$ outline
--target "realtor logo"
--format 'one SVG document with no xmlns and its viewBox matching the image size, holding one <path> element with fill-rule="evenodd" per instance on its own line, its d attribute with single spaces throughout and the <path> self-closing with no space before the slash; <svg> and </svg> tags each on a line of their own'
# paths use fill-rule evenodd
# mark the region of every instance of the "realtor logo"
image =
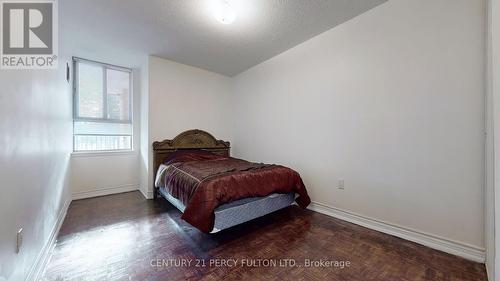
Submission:
<svg viewBox="0 0 500 281">
<path fill-rule="evenodd" d="M 57 13 L 55 1 L 6 1 L 0 1 L 1 5 L 2 24 L 1 29 L 1 39 L 0 68 L 7 69 L 48 69 L 57 68 L 57 30 L 56 21 Z"/>
</svg>

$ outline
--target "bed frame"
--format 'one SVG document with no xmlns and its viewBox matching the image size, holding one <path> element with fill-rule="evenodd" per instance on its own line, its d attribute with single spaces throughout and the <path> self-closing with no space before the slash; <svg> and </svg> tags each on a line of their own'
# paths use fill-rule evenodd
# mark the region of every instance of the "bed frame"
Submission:
<svg viewBox="0 0 500 281">
<path fill-rule="evenodd" d="M 160 142 L 153 142 L 153 183 L 155 182 L 155 178 L 159 167 L 171 154 L 179 150 L 191 150 L 195 149 L 208 151 L 225 156 L 230 156 L 230 142 L 221 140 L 218 140 L 209 133 L 205 131 L 195 129 L 186 131 L 178 135 L 173 140 L 164 140 Z M 159 196 L 159 188 L 154 185 L 154 200 Z"/>
</svg>

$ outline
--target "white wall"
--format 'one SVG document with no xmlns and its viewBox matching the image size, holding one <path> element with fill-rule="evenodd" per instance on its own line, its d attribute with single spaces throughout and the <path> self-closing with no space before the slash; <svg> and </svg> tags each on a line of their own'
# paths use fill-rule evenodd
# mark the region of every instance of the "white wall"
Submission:
<svg viewBox="0 0 500 281">
<path fill-rule="evenodd" d="M 493 157 L 488 164 L 488 177 L 489 181 L 486 187 L 486 238 L 487 260 L 486 265 L 490 281 L 499 280 L 500 264 L 497 260 L 498 253 L 500 253 L 500 231 L 497 230 L 500 223 L 500 190 L 498 182 L 500 181 L 500 138 L 497 133 L 500 132 L 500 30 L 500 4 L 498 0 L 490 0 L 489 3 L 489 44 L 488 61 L 490 62 L 488 76 L 488 108 L 487 115 L 489 122 L 488 130 L 489 136 L 487 144 L 488 153 L 492 153 Z"/>
<path fill-rule="evenodd" d="M 60 70 L 0 70 L 0 177 L 1 181 L 0 196 L 0 280 L 24 280 L 44 249 L 56 227 L 58 216 L 62 216 L 70 198 L 68 185 L 69 171 L 69 156 L 71 149 L 72 118 L 71 105 L 71 88 L 65 79 L 65 56 L 60 55 Z M 19 227 L 24 229 L 24 242 L 20 253 L 16 255 L 16 234 Z"/>
<path fill-rule="evenodd" d="M 493 0 L 488 0 L 487 15 L 488 17 L 486 22 L 487 30 L 486 75 L 486 115 L 486 129 L 487 135 L 485 149 L 486 170 L 485 199 L 485 237 L 486 259 L 486 268 L 488 275 L 490 281 L 495 281 L 495 172 L 494 127 L 493 113 L 494 108 L 493 99 L 493 88 L 492 57 L 493 51 L 492 38 L 492 32 L 494 28 L 492 24 L 494 14 L 492 10 L 493 6 Z M 495 12 L 495 17 L 500 16 L 499 5 L 495 7 L 499 10 Z M 496 46 L 498 52 L 500 46 Z"/>
<path fill-rule="evenodd" d="M 149 64 L 149 138 L 148 145 L 151 152 L 151 142 L 174 138 L 178 134 L 189 129 L 201 129 L 210 132 L 218 139 L 230 140 L 229 112 L 230 104 L 230 78 L 222 75 L 156 57 L 150 57 Z M 149 168 L 149 180 L 153 177 L 153 171 Z M 150 182 L 149 192 L 152 192 L 152 182 Z"/>
<path fill-rule="evenodd" d="M 71 159 L 71 187 L 73 199 L 80 199 L 122 192 L 130 191 L 139 189 L 139 162 L 138 151 L 128 153 L 81 154 L 73 155 Z"/>
<path fill-rule="evenodd" d="M 152 183 L 153 180 L 150 176 L 150 169 L 152 161 L 150 151 L 151 143 L 150 145 L 149 122 L 149 57 L 144 58 L 140 80 L 141 78 L 140 116 L 140 158 L 139 162 L 140 184 L 140 190 L 145 197 L 149 199 L 153 198 Z"/>
<path fill-rule="evenodd" d="M 236 156 L 252 160 L 281 163 L 297 169 L 303 177 L 313 201 L 350 212 L 462 244 L 478 250 L 484 249 L 483 219 L 484 153 L 484 33 L 485 10 L 484 1 L 456 0 L 392 0 L 348 22 L 330 30 L 283 53 L 237 76 L 234 81 L 233 120 L 233 150 Z M 336 189 L 337 178 L 345 179 L 346 190 Z"/>
</svg>

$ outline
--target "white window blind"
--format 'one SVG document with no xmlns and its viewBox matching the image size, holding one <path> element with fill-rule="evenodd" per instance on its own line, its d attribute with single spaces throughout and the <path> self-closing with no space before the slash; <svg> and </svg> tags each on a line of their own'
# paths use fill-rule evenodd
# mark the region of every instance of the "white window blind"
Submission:
<svg viewBox="0 0 500 281">
<path fill-rule="evenodd" d="M 132 122 L 132 73 L 130 69 L 82 59 L 74 58 L 74 151 L 99 151 L 132 150 L 133 129 Z"/>
</svg>

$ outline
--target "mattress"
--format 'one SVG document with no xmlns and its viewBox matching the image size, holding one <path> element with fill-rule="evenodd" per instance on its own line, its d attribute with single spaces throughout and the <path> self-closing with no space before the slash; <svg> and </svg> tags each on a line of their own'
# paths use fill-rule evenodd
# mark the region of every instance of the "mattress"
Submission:
<svg viewBox="0 0 500 281">
<path fill-rule="evenodd" d="M 215 233 L 220 231 L 265 215 L 289 206 L 294 203 L 295 193 L 288 193 L 282 194 L 274 193 L 264 197 L 252 197 L 239 200 L 224 204 L 215 209 L 215 220 L 214 227 L 211 233 Z M 160 194 L 182 212 L 185 210 L 184 204 L 179 200 L 170 195 L 164 187 L 160 187 L 159 190 Z"/>
</svg>

